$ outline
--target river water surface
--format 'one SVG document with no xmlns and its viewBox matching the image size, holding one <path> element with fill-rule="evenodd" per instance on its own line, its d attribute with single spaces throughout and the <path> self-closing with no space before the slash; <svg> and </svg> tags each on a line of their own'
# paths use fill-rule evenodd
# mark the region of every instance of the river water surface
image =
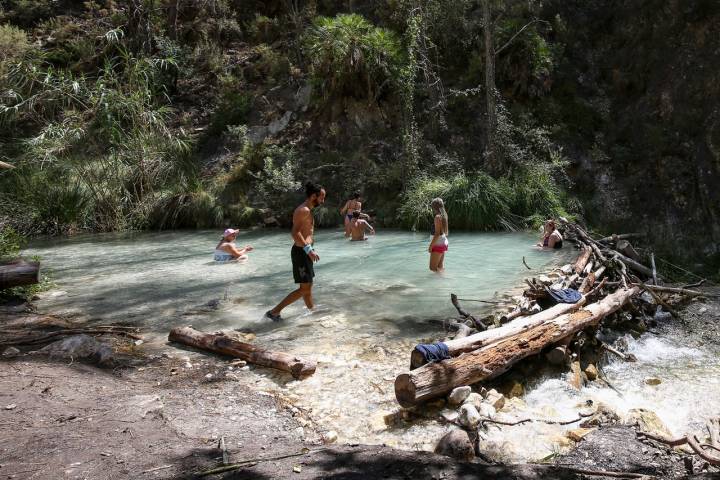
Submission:
<svg viewBox="0 0 720 480">
<path fill-rule="evenodd" d="M 548 252 L 532 247 L 537 237 L 524 233 L 452 234 L 443 274 L 434 274 L 428 270 L 427 235 L 385 230 L 366 242 L 348 242 L 339 231 L 320 231 L 316 236 L 316 248 L 322 259 L 316 266 L 315 288 L 316 312 L 308 312 L 301 301 L 283 310 L 284 322 L 273 323 L 262 315 L 295 287 L 290 267 L 290 234 L 264 231 L 239 234 L 237 245 L 251 244 L 255 249 L 246 263 L 215 264 L 211 253 L 219 238 L 218 232 L 175 232 L 128 235 L 97 235 L 34 243 L 27 254 L 40 255 L 58 287 L 42 295 L 38 308 L 56 313 L 75 313 L 107 323 L 115 321 L 133 323 L 144 328 L 152 344 L 161 345 L 172 327 L 191 324 L 199 330 L 248 329 L 257 334 L 256 343 L 270 349 L 294 353 L 319 361 L 316 374 L 302 382 L 268 369 L 251 367 L 260 388 L 285 396 L 307 411 L 321 429 L 338 431 L 339 441 L 350 443 L 382 443 L 403 448 L 429 450 L 448 427 L 429 419 L 387 427 L 382 417 L 399 410 L 392 391 L 395 376 L 407 369 L 411 350 L 419 341 L 435 341 L 443 337 L 442 328 L 432 322 L 457 315 L 448 298 L 451 292 L 468 299 L 492 299 L 519 288 L 528 273 L 522 262 L 523 256 L 536 274 L 575 258 L 571 249 Z M 571 390 L 561 376 L 536 379 L 523 400 L 514 404 L 516 416 L 567 419 L 575 417 L 578 409 L 588 398 L 603 402 L 622 412 L 639 407 L 655 410 L 675 434 L 720 410 L 717 353 L 680 333 L 669 339 L 648 335 L 629 344 L 640 360 L 634 367 L 615 363 L 606 367 L 606 374 L 620 394 L 607 388 L 588 387 L 579 393 Z M 485 447 L 512 461 L 536 460 L 558 450 L 564 427 L 533 423 L 488 432 Z M 644 383 L 645 376 L 661 376 L 663 384 L 653 387 Z M 482 304 L 466 302 L 465 307 L 481 313 Z M 714 400 L 698 402 L 700 396 Z"/>
</svg>

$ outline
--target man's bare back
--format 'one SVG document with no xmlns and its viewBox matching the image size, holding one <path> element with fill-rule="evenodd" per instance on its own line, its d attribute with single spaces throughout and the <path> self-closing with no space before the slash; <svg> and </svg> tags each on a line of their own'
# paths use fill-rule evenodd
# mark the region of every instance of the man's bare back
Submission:
<svg viewBox="0 0 720 480">
<path fill-rule="evenodd" d="M 368 230 L 373 234 L 375 233 L 373 228 L 365 219 L 361 218 L 356 218 L 351 223 L 351 235 L 352 233 L 351 241 L 360 241 L 367 240 L 367 237 L 365 235 L 366 230 Z"/>
</svg>

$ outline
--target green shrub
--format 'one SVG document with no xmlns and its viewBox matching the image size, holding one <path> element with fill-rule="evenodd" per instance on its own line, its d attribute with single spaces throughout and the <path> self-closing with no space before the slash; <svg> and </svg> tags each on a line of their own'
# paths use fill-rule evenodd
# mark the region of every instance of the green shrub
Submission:
<svg viewBox="0 0 720 480">
<path fill-rule="evenodd" d="M 495 230 L 503 228 L 511 228 L 513 224 L 509 201 L 509 192 L 506 184 L 497 181 L 485 173 L 478 173 L 470 176 L 459 174 L 449 179 L 439 178 L 421 178 L 412 182 L 405 194 L 399 212 L 400 221 L 405 226 L 415 229 L 426 229 L 430 227 L 433 217 L 430 205 L 432 198 L 439 197 L 443 199 L 450 219 L 451 228 L 466 230 Z"/>
<path fill-rule="evenodd" d="M 280 25 L 277 18 L 272 18 L 256 13 L 254 19 L 246 24 L 246 28 L 247 32 L 251 38 L 258 42 L 263 43 L 271 42 L 278 38 L 280 33 Z"/>
<path fill-rule="evenodd" d="M 267 45 L 262 44 L 254 50 L 260 54 L 260 59 L 256 62 L 254 67 L 257 72 L 270 81 L 282 80 L 288 76 L 290 71 L 290 63 L 287 56 L 274 50 Z"/>
<path fill-rule="evenodd" d="M 23 30 L 12 25 L 6 24 L 0 26 L 0 62 L 3 62 L 19 58 L 31 47 L 26 34 Z M 2 68 L 0 65 L 0 72 L 2 72 Z"/>
<path fill-rule="evenodd" d="M 221 95 L 214 113 L 212 119 L 208 132 L 212 136 L 217 136 L 224 132 L 228 126 L 243 124 L 246 122 L 247 116 L 252 107 L 252 97 L 247 93 L 230 88 L 227 88 Z"/>
<path fill-rule="evenodd" d="M 539 167 L 518 169 L 512 175 L 496 179 L 482 172 L 475 173 L 471 175 L 459 174 L 448 179 L 423 177 L 413 181 L 403 196 L 399 212 L 399 220 L 402 225 L 415 229 L 429 229 L 433 217 L 430 203 L 433 198 L 438 197 L 443 198 L 450 220 L 450 226 L 455 229 L 488 231 L 495 230 L 514 230 L 522 228 L 539 226 L 545 219 L 563 216 L 572 218 L 564 207 L 565 195 L 553 179 L 549 169 Z"/>
<path fill-rule="evenodd" d="M 25 243 L 25 239 L 10 226 L 0 227 L 0 261 L 16 258 Z"/>
<path fill-rule="evenodd" d="M 326 97 L 334 95 L 347 95 L 372 100 L 380 95 L 385 84 L 394 85 L 400 75 L 405 59 L 400 38 L 393 31 L 376 27 L 359 15 L 342 14 L 334 18 L 318 17 L 309 28 L 303 38 L 303 51 L 310 64 L 310 68 L 314 81 Z"/>
</svg>

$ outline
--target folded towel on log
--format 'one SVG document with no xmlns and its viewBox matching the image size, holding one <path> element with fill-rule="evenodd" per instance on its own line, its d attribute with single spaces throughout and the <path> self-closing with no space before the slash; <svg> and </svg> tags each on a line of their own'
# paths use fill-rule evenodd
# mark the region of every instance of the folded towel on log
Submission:
<svg viewBox="0 0 720 480">
<path fill-rule="evenodd" d="M 564 303 L 573 304 L 578 302 L 582 298 L 582 294 L 578 291 L 574 289 L 570 288 L 556 290 L 548 288 L 547 291 L 550 296 L 558 303 Z"/>
<path fill-rule="evenodd" d="M 451 358 L 448 348 L 446 344 L 442 342 L 430 344 L 420 344 L 416 345 L 415 350 L 419 351 L 423 356 L 426 362 L 430 363 L 434 362 L 438 362 L 442 360 Z"/>
</svg>

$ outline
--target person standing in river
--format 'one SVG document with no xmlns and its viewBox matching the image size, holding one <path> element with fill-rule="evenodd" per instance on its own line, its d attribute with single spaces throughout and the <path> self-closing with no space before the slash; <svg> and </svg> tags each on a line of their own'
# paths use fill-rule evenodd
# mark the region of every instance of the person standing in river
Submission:
<svg viewBox="0 0 720 480">
<path fill-rule="evenodd" d="M 348 200 L 345 204 L 340 211 L 341 215 L 344 215 L 344 220 L 345 236 L 347 237 L 351 235 L 351 223 L 353 220 L 353 213 L 361 211 L 362 204 L 360 200 L 360 193 L 356 191 L 353 195 L 352 199 Z"/>
<path fill-rule="evenodd" d="M 428 248 L 430 255 L 430 262 L 429 266 L 431 271 L 440 272 L 444 270 L 444 256 L 448 249 L 449 243 L 447 238 L 448 234 L 448 218 L 442 198 L 434 198 L 431 203 L 434 214 L 434 218 L 431 230 L 432 238 L 431 242 Z"/>
<path fill-rule="evenodd" d="M 306 201 L 296 208 L 293 214 L 293 224 L 291 234 L 293 241 L 293 245 L 291 249 L 291 258 L 294 281 L 300 286 L 296 290 L 287 295 L 277 306 L 267 312 L 266 316 L 274 321 L 282 320 L 280 314 L 283 309 L 301 298 L 303 299 L 307 308 L 312 310 L 314 306 L 312 295 L 312 289 L 314 274 L 314 263 L 321 259 L 313 247 L 314 221 L 312 209 L 324 203 L 326 193 L 324 188 L 310 181 L 306 185 Z"/>
<path fill-rule="evenodd" d="M 351 223 L 351 241 L 361 241 L 368 240 L 364 232 L 369 231 L 373 235 L 375 234 L 375 230 L 368 222 L 370 217 L 366 214 L 362 213 L 358 211 L 352 213 L 353 219 Z"/>
</svg>

